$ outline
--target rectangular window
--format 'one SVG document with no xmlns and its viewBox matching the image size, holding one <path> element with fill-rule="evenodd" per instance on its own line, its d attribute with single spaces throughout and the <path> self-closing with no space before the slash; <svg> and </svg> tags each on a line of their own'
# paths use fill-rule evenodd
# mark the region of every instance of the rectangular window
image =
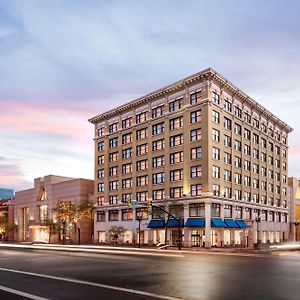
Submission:
<svg viewBox="0 0 300 300">
<path fill-rule="evenodd" d="M 173 147 L 178 146 L 183 144 L 183 134 L 178 134 L 180 135 L 171 136 L 170 139 L 170 147 Z"/>
<path fill-rule="evenodd" d="M 231 120 L 225 117 L 224 118 L 224 128 L 228 130 L 231 130 L 232 126 L 232 124 Z"/>
<path fill-rule="evenodd" d="M 161 167 L 165 165 L 165 156 L 157 156 L 159 157 L 154 157 L 152 160 L 152 164 L 153 168 Z"/>
<path fill-rule="evenodd" d="M 212 172 L 213 178 L 220 178 L 220 167 L 217 166 L 213 166 L 213 174 Z"/>
<path fill-rule="evenodd" d="M 164 104 L 161 105 L 157 107 L 152 109 L 152 118 L 157 118 L 161 116 L 163 116 L 164 112 Z"/>
<path fill-rule="evenodd" d="M 213 184 L 213 195 L 216 196 L 220 196 L 220 185 L 217 184 Z"/>
<path fill-rule="evenodd" d="M 143 145 L 138 145 L 136 148 L 136 155 L 139 156 L 143 155 L 148 153 L 148 144 L 141 144 Z"/>
<path fill-rule="evenodd" d="M 104 176 L 104 169 L 98 169 L 98 178 L 103 178 Z"/>
<path fill-rule="evenodd" d="M 173 181 L 178 181 L 183 180 L 183 169 L 177 169 L 179 170 L 174 170 L 170 171 L 170 181 L 175 182 Z"/>
<path fill-rule="evenodd" d="M 183 100 L 181 97 L 180 99 L 174 100 L 170 102 L 169 103 L 169 111 L 172 112 L 179 111 L 177 110 L 181 109 L 182 105 L 182 100 Z"/>
<path fill-rule="evenodd" d="M 165 196 L 164 189 L 159 189 L 161 190 L 153 190 L 153 200 L 161 200 L 165 198 Z"/>
<path fill-rule="evenodd" d="M 152 142 L 152 149 L 153 151 L 157 151 L 164 150 L 165 146 L 165 144 L 164 139 L 160 139 L 162 140 L 157 140 Z"/>
<path fill-rule="evenodd" d="M 242 128 L 241 125 L 240 125 L 236 123 L 235 124 L 234 130 L 235 134 L 236 134 L 241 136 L 242 132 Z"/>
<path fill-rule="evenodd" d="M 183 162 L 183 151 L 178 152 L 172 153 L 170 155 L 170 164 L 174 164 L 178 163 Z"/>
<path fill-rule="evenodd" d="M 98 144 L 98 151 L 103 151 L 104 149 L 104 141 L 100 141 Z"/>
<path fill-rule="evenodd" d="M 110 148 L 114 148 L 118 147 L 118 138 L 116 137 L 117 138 L 113 138 L 109 140 L 109 146 Z"/>
<path fill-rule="evenodd" d="M 195 92 L 191 94 L 190 95 L 190 103 L 191 105 L 199 103 L 201 100 L 201 91 L 196 91 L 198 92 Z"/>
<path fill-rule="evenodd" d="M 242 109 L 235 105 L 234 107 L 235 111 L 234 112 L 236 117 L 241 118 L 242 118 Z"/>
<path fill-rule="evenodd" d="M 197 147 L 195 148 L 191 148 L 190 153 L 191 160 L 200 159 L 202 158 L 202 147 Z"/>
<path fill-rule="evenodd" d="M 109 210 L 109 221 L 118 221 L 118 217 L 119 213 L 118 210 Z"/>
<path fill-rule="evenodd" d="M 156 173 L 152 175 L 152 179 L 154 180 L 152 180 L 153 184 L 157 184 L 164 183 L 165 179 L 165 173 L 163 172 L 159 173 Z"/>
<path fill-rule="evenodd" d="M 126 163 L 128 164 L 123 164 L 122 167 L 122 174 L 127 174 L 132 173 L 132 163 Z"/>
<path fill-rule="evenodd" d="M 194 123 L 202 121 L 201 120 L 201 110 L 196 110 L 198 111 L 194 111 L 190 113 L 190 123 Z"/>
<path fill-rule="evenodd" d="M 122 158 L 124 159 L 128 159 L 132 157 L 132 148 L 128 148 L 123 150 L 122 151 Z"/>
<path fill-rule="evenodd" d="M 118 131 L 119 127 L 119 123 L 117 120 L 116 122 L 109 124 L 109 133 L 113 133 Z"/>
<path fill-rule="evenodd" d="M 132 143 L 132 133 L 130 133 L 122 135 L 122 143 L 123 145 L 127 144 Z"/>
<path fill-rule="evenodd" d="M 216 203 L 212 203 L 211 206 L 211 217 L 220 217 L 220 211 L 221 205 Z"/>
<path fill-rule="evenodd" d="M 109 170 L 109 176 L 118 176 L 118 172 L 119 174 L 118 170 L 118 166 L 113 166 L 115 167 L 110 167 Z"/>
<path fill-rule="evenodd" d="M 156 124 L 152 126 L 152 135 L 157 135 L 163 133 L 165 128 L 164 122 L 163 122 Z"/>
<path fill-rule="evenodd" d="M 97 222 L 105 222 L 105 211 L 97 211 Z"/>
<path fill-rule="evenodd" d="M 250 140 L 251 138 L 251 134 L 250 130 L 249 130 L 245 128 L 244 131 L 244 137 L 246 140 Z"/>
<path fill-rule="evenodd" d="M 133 220 L 133 213 L 131 208 L 129 209 L 122 209 L 122 221 Z"/>
<path fill-rule="evenodd" d="M 128 128 L 132 126 L 132 117 L 128 117 L 128 118 L 122 120 L 122 128 L 124 129 Z"/>
<path fill-rule="evenodd" d="M 205 217 L 205 204 L 203 203 L 193 203 L 195 204 L 190 204 L 189 207 L 189 216 L 192 217 Z"/>
<path fill-rule="evenodd" d="M 109 198 L 109 204 L 111 205 L 115 204 L 118 204 L 118 195 L 110 195 Z"/>
<path fill-rule="evenodd" d="M 109 162 L 113 162 L 118 161 L 119 153 L 117 152 L 112 152 L 114 153 L 110 153 L 109 156 Z"/>
<path fill-rule="evenodd" d="M 115 181 L 110 181 L 109 184 L 109 189 L 110 191 L 115 190 L 119 189 L 118 188 L 118 181 L 117 180 Z"/>
<path fill-rule="evenodd" d="M 212 133 L 212 137 L 213 141 L 220 142 L 220 131 L 216 129 L 213 128 Z"/>
<path fill-rule="evenodd" d="M 240 152 L 241 150 L 241 142 L 237 140 L 235 140 L 234 144 L 234 148 L 235 150 Z"/>
<path fill-rule="evenodd" d="M 215 147 L 213 147 L 213 150 L 212 155 L 213 159 L 218 160 L 220 160 L 220 149 L 219 149 Z"/>
<path fill-rule="evenodd" d="M 139 186 L 147 186 L 148 184 L 148 176 L 146 175 L 144 176 L 138 176 L 136 179 L 136 185 Z"/>
<path fill-rule="evenodd" d="M 213 90 L 215 91 L 212 91 L 213 101 L 215 104 L 220 105 L 220 95 L 217 91 Z"/>
<path fill-rule="evenodd" d="M 144 139 L 148 137 L 148 129 L 146 128 L 142 128 L 144 129 L 137 130 L 136 133 L 136 138 L 137 140 Z"/>
<path fill-rule="evenodd" d="M 173 130 L 178 129 L 182 127 L 183 127 L 183 117 L 181 116 L 170 120 L 170 130 Z"/>
<path fill-rule="evenodd" d="M 144 112 L 138 113 L 136 116 L 136 123 L 139 124 L 147 121 L 147 114 L 148 112 L 146 111 Z"/>
<path fill-rule="evenodd" d="M 147 170 L 148 168 L 148 161 L 146 158 L 145 160 L 141 160 L 136 162 L 136 170 L 138 171 Z"/>
<path fill-rule="evenodd" d="M 232 174 L 230 170 L 224 170 L 224 180 L 228 182 L 231 182 L 232 180 Z"/>
<path fill-rule="evenodd" d="M 196 166 L 192 166 L 190 169 L 190 177 L 193 178 L 197 178 L 202 176 L 202 166 L 200 165 Z"/>
<path fill-rule="evenodd" d="M 232 157 L 230 153 L 224 152 L 224 160 L 225 164 L 227 164 L 231 165 L 232 161 Z"/>
<path fill-rule="evenodd" d="M 212 121 L 215 123 L 219 124 L 220 122 L 220 116 L 219 112 L 213 110 L 212 113 Z"/>
<path fill-rule="evenodd" d="M 224 205 L 224 218 L 232 218 L 232 205 Z"/>
<path fill-rule="evenodd" d="M 197 141 L 201 140 L 202 136 L 202 132 L 200 127 L 199 129 L 195 129 L 190 131 L 190 141 Z"/>
<path fill-rule="evenodd" d="M 230 112 L 232 112 L 232 105 L 231 101 L 225 98 L 224 101 L 224 109 Z"/>
<path fill-rule="evenodd" d="M 122 188 L 124 189 L 128 189 L 132 188 L 132 178 L 124 178 L 126 179 L 122 179 Z"/>
<path fill-rule="evenodd" d="M 104 183 L 98 183 L 98 192 L 104 192 Z"/>
<path fill-rule="evenodd" d="M 98 165 L 100 165 L 104 164 L 104 155 L 100 155 L 99 157 L 98 155 Z"/>
<path fill-rule="evenodd" d="M 195 185 L 191 185 L 191 196 L 197 196 L 201 195 L 202 191 L 202 185 L 200 184 L 193 184 Z"/>
<path fill-rule="evenodd" d="M 240 157 L 235 156 L 235 162 L 234 160 L 235 164 L 235 167 L 240 168 L 241 168 L 242 161 Z"/>
<path fill-rule="evenodd" d="M 224 135 L 224 145 L 227 147 L 231 147 L 232 146 L 231 143 L 232 145 L 231 138 L 232 137 L 225 135 Z"/>
<path fill-rule="evenodd" d="M 170 188 L 170 197 L 173 198 L 179 198 L 183 197 L 183 187 L 181 186 L 177 187 L 174 187 Z"/>
<path fill-rule="evenodd" d="M 148 191 L 144 191 L 142 192 L 137 192 L 136 197 L 137 195 L 137 201 L 142 202 L 146 202 L 148 199 Z"/>
</svg>

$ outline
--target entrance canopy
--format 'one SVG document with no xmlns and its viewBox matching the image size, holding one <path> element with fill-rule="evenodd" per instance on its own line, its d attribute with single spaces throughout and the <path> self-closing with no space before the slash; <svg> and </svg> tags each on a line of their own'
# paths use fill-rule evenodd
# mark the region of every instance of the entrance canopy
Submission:
<svg viewBox="0 0 300 300">
<path fill-rule="evenodd" d="M 147 227 L 148 228 L 153 228 L 151 229 L 160 228 L 164 228 L 165 226 L 165 221 L 160 219 L 154 220 L 156 219 L 154 219 L 150 221 Z"/>
<path fill-rule="evenodd" d="M 205 218 L 188 218 L 187 222 L 185 223 L 185 227 L 205 227 Z"/>
</svg>

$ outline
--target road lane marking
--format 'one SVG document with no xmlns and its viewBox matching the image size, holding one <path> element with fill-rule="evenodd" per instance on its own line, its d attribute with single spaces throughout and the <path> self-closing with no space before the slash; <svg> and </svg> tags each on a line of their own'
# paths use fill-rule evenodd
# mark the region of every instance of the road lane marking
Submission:
<svg viewBox="0 0 300 300">
<path fill-rule="evenodd" d="M 37 296 L 32 294 L 27 293 L 17 290 L 13 289 L 3 286 L 0 285 L 0 290 L 13 294 L 35 300 L 50 300 L 50 299 L 42 297 Z"/>
<path fill-rule="evenodd" d="M 74 279 L 54 276 L 48 275 L 29 272 L 11 269 L 3 268 L 0 267 L 0 271 L 13 272 L 11 273 L 23 274 L 38 277 L 56 280 L 79 284 L 92 286 L 106 289 L 115 290 L 138 295 L 146 296 L 158 299 L 173 300 L 182 300 L 182 298 L 178 298 L 170 296 L 155 294 L 154 293 L 141 291 L 128 288 L 119 287 L 110 285 L 91 282 Z M 42 299 L 46 299 L 44 298 L 39 298 Z"/>
</svg>

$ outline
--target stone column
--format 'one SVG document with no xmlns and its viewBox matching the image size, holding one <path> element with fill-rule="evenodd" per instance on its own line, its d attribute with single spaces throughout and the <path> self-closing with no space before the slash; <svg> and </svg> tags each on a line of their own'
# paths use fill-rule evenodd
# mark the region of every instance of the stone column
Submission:
<svg viewBox="0 0 300 300">
<path fill-rule="evenodd" d="M 184 227 L 183 230 L 184 234 L 183 239 L 183 246 L 186 247 L 191 247 L 191 238 L 190 234 L 191 230 L 187 227 Z M 188 204 L 184 204 L 184 222 L 186 222 L 188 220 L 189 216 L 189 206 Z"/>
<path fill-rule="evenodd" d="M 205 248 L 211 248 L 211 206 L 210 202 L 206 203 L 205 204 Z"/>
<path fill-rule="evenodd" d="M 224 247 L 224 228 L 221 228 L 220 231 L 220 238 L 218 242 L 218 246 L 220 247 Z M 224 219 L 224 206 L 222 203 L 220 206 L 220 217 L 223 221 Z"/>
</svg>

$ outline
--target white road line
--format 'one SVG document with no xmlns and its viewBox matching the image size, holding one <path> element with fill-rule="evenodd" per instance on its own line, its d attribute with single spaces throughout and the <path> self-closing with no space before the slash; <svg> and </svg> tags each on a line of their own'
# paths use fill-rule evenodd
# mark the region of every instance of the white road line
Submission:
<svg viewBox="0 0 300 300">
<path fill-rule="evenodd" d="M 85 281 L 75 279 L 59 277 L 55 276 L 48 275 L 29 272 L 11 269 L 4 268 L 0 268 L 0 271 L 3 271 L 15 273 L 28 275 L 33 276 L 50 279 L 63 281 L 73 283 L 92 286 L 107 289 L 120 291 L 133 294 L 139 295 L 146 296 L 158 299 L 173 300 L 182 300 L 181 298 L 177 298 L 169 296 L 156 294 L 132 289 L 108 285 Z M 46 299 L 44 298 L 38 298 L 41 299 Z M 34 299 L 36 298 L 31 298 Z"/>
<path fill-rule="evenodd" d="M 50 299 L 41 297 L 31 294 L 27 293 L 17 290 L 13 289 L 3 286 L 0 285 L 0 290 L 2 290 L 6 292 L 20 296 L 22 296 L 30 299 L 37 300 L 48 300 Z"/>
</svg>

